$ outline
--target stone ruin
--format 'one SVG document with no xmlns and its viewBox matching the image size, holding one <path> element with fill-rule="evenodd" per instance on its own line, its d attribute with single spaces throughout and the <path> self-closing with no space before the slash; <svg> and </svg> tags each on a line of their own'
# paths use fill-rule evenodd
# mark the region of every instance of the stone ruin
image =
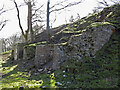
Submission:
<svg viewBox="0 0 120 90">
<path fill-rule="evenodd" d="M 0 40 L 0 60 L 2 60 L 2 55 L 1 55 L 3 51 L 3 40 Z"/>
<path fill-rule="evenodd" d="M 19 43 L 15 45 L 14 46 L 12 53 L 12 56 L 14 60 L 17 60 L 23 58 L 23 49 L 25 44 L 23 43 Z"/>
<path fill-rule="evenodd" d="M 61 63 L 66 60 L 72 58 L 70 57 L 75 58 L 76 58 L 80 59 L 85 56 L 93 57 L 96 53 L 97 51 L 101 49 L 106 42 L 108 42 L 112 34 L 112 30 L 116 29 L 113 26 L 109 25 L 101 25 L 97 27 L 95 27 L 87 28 L 84 32 L 79 35 L 75 36 L 72 36 L 71 38 L 65 46 L 54 45 L 48 46 L 49 45 L 43 46 L 39 45 L 36 47 L 35 60 L 35 66 L 39 68 L 42 66 L 51 67 L 55 69 L 59 68 L 60 66 L 59 62 Z"/>
<path fill-rule="evenodd" d="M 93 27 L 85 29 L 82 33 L 78 35 L 72 36 L 65 46 L 61 45 L 54 44 L 42 45 L 38 45 L 35 47 L 23 48 L 23 44 L 21 45 L 17 45 L 15 51 L 14 57 L 17 61 L 17 59 L 23 57 L 21 58 L 28 59 L 34 58 L 34 64 L 38 69 L 43 68 L 51 68 L 55 70 L 59 68 L 61 63 L 66 60 L 67 60 L 72 57 L 75 58 L 81 59 L 82 57 L 87 56 L 93 57 L 96 53 L 97 51 L 101 49 L 106 42 L 108 42 L 112 34 L 112 30 L 116 29 L 113 26 L 109 25 L 101 25 L 97 27 Z M 34 49 L 33 50 L 33 51 L 30 50 Z M 33 49 L 28 49 L 31 48 Z M 28 52 L 28 57 L 27 55 Z"/>
<path fill-rule="evenodd" d="M 3 42 L 4 41 L 0 40 L 0 61 L 2 61 L 2 55 L 1 55 L 3 51 Z M 0 82 L 2 78 L 2 74 L 0 69 L 0 71 Z M 0 68 L 2 67 L 1 63 L 0 65 Z M 0 83 L 1 85 L 1 81 Z"/>
<path fill-rule="evenodd" d="M 69 55 L 72 56 L 70 55 L 80 57 L 86 56 L 90 56 L 93 57 L 96 53 L 97 51 L 101 49 L 106 42 L 109 41 L 110 38 L 112 34 L 112 30 L 116 29 L 112 26 L 110 25 L 101 25 L 97 27 L 95 27 L 87 28 L 84 32 L 77 36 L 70 37 L 72 38 L 68 41 L 68 45 L 71 49 L 71 51 L 69 51 Z"/>
<path fill-rule="evenodd" d="M 61 63 L 62 61 L 63 63 L 64 58 L 62 58 L 66 56 L 65 55 L 63 51 L 61 50 L 60 49 L 58 45 L 39 45 L 36 47 L 35 60 L 35 64 L 37 68 L 41 68 L 43 66 L 45 68 L 47 68 L 58 69 Z M 48 63 L 50 64 L 47 64 Z"/>
<path fill-rule="evenodd" d="M 3 51 L 3 40 L 0 40 L 0 55 Z"/>
</svg>

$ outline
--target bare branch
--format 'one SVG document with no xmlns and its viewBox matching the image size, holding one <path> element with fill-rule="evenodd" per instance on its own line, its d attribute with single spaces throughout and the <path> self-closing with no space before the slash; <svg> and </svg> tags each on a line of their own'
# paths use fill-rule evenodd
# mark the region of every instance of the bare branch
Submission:
<svg viewBox="0 0 120 90">
<path fill-rule="evenodd" d="M 32 21 L 32 23 L 39 22 L 45 22 L 45 20 L 36 20 Z"/>
<path fill-rule="evenodd" d="M 35 9 L 34 14 L 31 16 L 34 16 L 38 10 L 39 10 L 45 5 L 41 5 L 39 8 Z"/>
<path fill-rule="evenodd" d="M 69 0 L 65 0 L 63 1 L 62 1 L 53 5 L 50 9 L 51 9 L 59 5 L 63 5 L 61 4 L 65 2 Z"/>
<path fill-rule="evenodd" d="M 105 6 L 109 6 L 107 2 L 104 0 L 100 2 L 99 1 L 97 2 Z"/>
<path fill-rule="evenodd" d="M 82 1 L 82 0 L 81 1 L 70 3 L 66 5 L 63 7 L 56 9 L 50 11 L 50 14 L 52 12 L 59 11 L 72 6 L 77 5 L 83 2 Z M 52 8 L 54 7 L 53 5 Z M 58 5 L 57 3 L 56 5 Z M 60 4 L 60 3 L 59 2 L 59 4 Z"/>
<path fill-rule="evenodd" d="M 9 9 L 5 10 L 3 10 L 4 8 L 4 4 L 3 6 L 0 10 L 1 11 L 0 14 L 1 15 L 6 12 L 14 9 L 14 8 Z"/>
<path fill-rule="evenodd" d="M 111 0 L 111 2 L 115 3 L 115 4 L 120 2 L 119 0 Z"/>
<path fill-rule="evenodd" d="M 6 12 L 10 10 L 4 10 L 0 12 L 0 16 L 1 15 Z"/>
<path fill-rule="evenodd" d="M 0 10 L 1 12 L 4 8 L 4 4 L 3 6 Z"/>
<path fill-rule="evenodd" d="M 0 21 L 0 31 L 5 27 L 6 23 L 8 20 L 3 20 L 5 21 Z M 5 12 L 7 11 L 2 9 L 4 9 L 4 4 L 3 6 L 0 10 L 0 15 L 4 13 Z"/>
<path fill-rule="evenodd" d="M 0 23 L 0 27 L 1 25 L 0 30 L 0 31 L 5 27 L 6 23 L 8 20 L 6 20 L 1 22 Z"/>
<path fill-rule="evenodd" d="M 25 35 L 22 27 L 20 18 L 19 11 L 16 1 L 15 0 L 12 2 L 14 2 L 17 12 L 18 22 L 19 20 L 19 26 L 21 30 L 23 35 Z"/>
</svg>

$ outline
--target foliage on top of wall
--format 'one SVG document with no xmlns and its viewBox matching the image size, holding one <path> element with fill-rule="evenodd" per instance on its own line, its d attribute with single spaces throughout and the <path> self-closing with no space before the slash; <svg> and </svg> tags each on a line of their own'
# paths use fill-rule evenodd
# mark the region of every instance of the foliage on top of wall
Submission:
<svg viewBox="0 0 120 90">
<path fill-rule="evenodd" d="M 98 27 L 104 25 L 114 25 L 112 23 L 106 22 L 94 22 L 96 23 L 92 23 L 89 27 L 88 25 L 88 29 L 90 27 Z"/>
</svg>

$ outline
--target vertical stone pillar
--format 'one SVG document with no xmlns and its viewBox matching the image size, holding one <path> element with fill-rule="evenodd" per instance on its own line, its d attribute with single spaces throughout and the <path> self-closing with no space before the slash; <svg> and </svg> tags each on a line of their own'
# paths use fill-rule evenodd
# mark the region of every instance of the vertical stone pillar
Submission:
<svg viewBox="0 0 120 90">
<path fill-rule="evenodd" d="M 34 46 L 26 46 L 28 47 L 24 47 L 23 54 L 23 59 L 27 59 L 25 60 L 29 59 L 33 59 L 35 56 L 36 47 Z"/>
<path fill-rule="evenodd" d="M 59 46 L 54 44 L 55 45 L 40 45 L 36 46 L 35 62 L 35 66 L 38 68 L 42 68 L 41 67 L 49 69 L 52 68 L 54 70 L 59 69 L 60 68 L 60 64 L 65 60 L 65 56 L 63 51 L 59 49 L 61 48 Z"/>
<path fill-rule="evenodd" d="M 23 43 L 18 43 L 20 44 L 16 44 L 14 47 L 14 60 L 21 59 L 23 58 L 23 49 L 25 44 Z"/>
<path fill-rule="evenodd" d="M 0 40 L 0 55 L 3 51 L 3 40 Z"/>
<path fill-rule="evenodd" d="M 0 40 L 0 61 L 2 61 L 2 55 L 1 55 L 3 51 L 3 40 Z M 1 82 L 2 76 L 2 71 L 0 70 L 0 84 L 3 82 Z M 2 67 L 1 63 L 0 65 L 0 68 Z M 0 87 L 1 87 L 2 86 L 0 86 Z"/>
<path fill-rule="evenodd" d="M 35 64 L 37 68 L 38 66 L 38 68 L 45 64 L 53 59 L 54 47 L 55 46 L 45 45 L 38 45 L 37 47 L 36 45 L 36 49 L 35 60 Z"/>
<path fill-rule="evenodd" d="M 53 59 L 53 63 L 52 68 L 55 70 L 60 68 L 60 63 L 62 63 L 64 56 L 64 54 L 57 45 L 54 45 L 54 50 Z"/>
</svg>

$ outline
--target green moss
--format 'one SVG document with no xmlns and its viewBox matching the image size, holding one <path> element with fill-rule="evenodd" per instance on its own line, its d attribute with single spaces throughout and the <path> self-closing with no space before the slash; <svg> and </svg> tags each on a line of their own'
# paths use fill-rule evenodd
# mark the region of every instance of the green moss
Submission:
<svg viewBox="0 0 120 90">
<path fill-rule="evenodd" d="M 110 88 L 119 87 L 117 86 L 118 82 L 118 71 L 119 67 L 118 62 L 119 62 L 118 53 L 118 42 L 117 40 L 119 39 L 117 35 L 116 37 L 116 34 L 113 34 L 109 42 L 105 44 L 103 48 L 98 52 L 96 54 L 95 58 L 86 57 L 82 57 L 82 60 L 78 60 L 77 58 L 70 59 L 64 62 L 61 66 L 61 70 L 55 72 L 56 76 L 56 81 L 62 82 L 63 86 L 59 86 L 62 88 L 64 87 L 71 88 L 76 87 L 81 88 L 79 87 L 86 88 Z M 63 75 L 67 75 L 66 76 L 64 79 Z M 67 82 L 70 82 L 70 84 L 67 84 Z M 64 73 L 61 71 L 65 71 Z"/>
<path fill-rule="evenodd" d="M 86 17 L 86 19 L 87 19 L 94 16 L 95 17 L 99 14 L 97 13 L 93 13 Z"/>
<path fill-rule="evenodd" d="M 36 46 L 27 46 L 23 49 L 25 50 L 26 58 L 27 59 L 31 59 L 35 57 L 35 54 Z"/>
<path fill-rule="evenodd" d="M 38 42 L 36 45 L 46 44 L 48 42 L 45 41 L 41 41 L 43 42 Z"/>
<path fill-rule="evenodd" d="M 15 66 L 7 67 L 2 67 L 0 70 L 0 72 L 1 70 L 3 74 L 6 74 L 14 70 L 17 66 L 18 65 L 13 65 Z"/>
<path fill-rule="evenodd" d="M 1 87 L 0 88 L 5 89 L 3 88 L 9 89 L 9 88 L 13 89 L 13 88 L 18 90 L 20 88 L 18 87 L 24 86 L 24 89 L 35 88 L 36 88 L 35 90 L 38 88 L 42 87 L 40 86 L 45 86 L 47 88 L 51 88 L 55 87 L 54 88 L 56 87 L 55 84 L 56 83 L 55 78 L 53 75 L 52 77 L 50 73 L 50 75 L 46 74 L 35 75 L 32 73 L 34 75 L 32 75 L 28 72 L 20 71 L 16 70 L 22 68 L 18 66 L 20 65 L 14 65 L 10 67 L 7 67 L 3 66 L 1 70 L 2 70 L 3 77 L 2 78 L 2 83 L 0 83 Z M 23 69 L 25 69 L 24 67 Z"/>
<path fill-rule="evenodd" d="M 99 23 L 95 22 L 97 23 L 92 23 L 90 26 L 91 27 L 96 27 L 104 25 L 113 25 L 111 23 L 107 22 L 101 22 Z M 88 26 L 88 27 L 89 27 L 89 26 Z"/>
<path fill-rule="evenodd" d="M 82 57 L 82 61 L 77 58 L 71 58 L 66 61 L 62 64 L 60 69 L 54 72 L 53 76 L 48 75 L 50 74 L 31 75 L 31 73 L 29 76 L 28 72 L 22 72 L 18 71 L 13 73 L 7 77 L 5 79 L 3 76 L 2 81 L 2 87 L 5 88 L 18 88 L 21 86 L 23 86 L 27 88 L 38 88 L 41 86 L 46 86 L 46 88 L 54 87 L 65 88 L 63 87 L 70 88 L 118 88 L 117 83 L 118 85 L 118 73 L 117 73 L 119 68 L 118 65 L 119 58 L 118 57 L 118 46 L 119 44 L 118 39 L 119 39 L 117 35 L 115 34 L 113 34 L 109 42 L 105 44 L 103 48 L 98 52 L 97 52 L 95 57 Z M 61 85 L 57 85 L 54 83 L 58 82 L 62 84 Z M 5 71 L 9 69 L 10 71 L 10 68 L 7 68 L 3 70 Z M 41 82 L 43 83 L 38 83 Z M 4 66 L 3 68 L 5 68 Z"/>
<path fill-rule="evenodd" d="M 56 45 L 61 46 L 67 46 L 68 42 L 63 42 L 65 43 L 59 43 Z"/>
<path fill-rule="evenodd" d="M 67 42 L 69 38 L 70 37 L 63 37 L 59 40 L 62 42 Z"/>
<path fill-rule="evenodd" d="M 2 52 L 3 55 L 8 54 L 12 52 L 12 50 L 8 50 L 10 51 Z"/>
<path fill-rule="evenodd" d="M 71 38 L 76 37 L 78 37 L 82 35 L 83 34 L 78 34 L 76 35 L 72 35 Z"/>
<path fill-rule="evenodd" d="M 24 46 L 24 48 L 31 46 L 36 47 L 38 45 L 43 45 L 47 43 L 46 41 L 41 41 L 43 42 L 39 42 L 31 44 Z"/>
<path fill-rule="evenodd" d="M 21 86 L 23 86 L 27 88 L 38 88 L 41 86 L 46 86 L 46 88 L 54 87 L 65 88 L 65 87 L 68 88 L 118 88 L 118 81 L 119 75 L 118 77 L 119 64 L 118 66 L 119 60 L 119 50 L 119 44 L 118 40 L 119 40 L 118 34 L 113 34 L 110 39 L 110 41 L 106 43 L 102 49 L 98 51 L 94 57 L 82 57 L 82 59 L 79 59 L 75 57 L 69 56 L 67 59 L 69 60 L 64 61 L 61 65 L 60 69 L 55 71 L 53 76 L 51 77 L 50 78 L 50 74 L 44 74 L 34 75 L 34 73 L 24 72 L 20 69 L 22 68 L 21 65 L 23 65 L 23 62 L 21 61 L 16 63 L 18 63 L 18 64 L 13 64 L 16 62 L 14 61 L 8 62 L 11 65 L 11 66 L 8 65 L 4 66 L 4 64 L 3 65 L 2 69 L 4 77 L 2 77 L 2 84 L 1 84 L 3 88 L 18 88 Z M 117 15 L 111 17 L 110 23 L 108 22 L 97 23 L 93 23 L 95 20 L 92 19 L 97 18 L 93 16 L 99 16 L 100 13 L 96 14 L 94 14 L 81 20 L 79 20 L 73 24 L 73 23 L 64 28 L 59 32 L 56 35 L 56 36 L 61 33 L 74 33 L 76 34 L 71 37 L 78 37 L 83 34 L 81 33 L 87 30 L 83 28 L 85 28 L 88 26 L 89 28 L 93 27 L 97 27 L 103 25 L 113 25 L 120 26 L 115 23 L 119 23 L 118 22 L 116 18 Z M 36 43 L 25 46 L 29 51 L 31 51 L 32 52 L 28 53 L 29 56 L 33 54 L 30 53 L 33 53 L 34 50 L 32 49 L 36 47 L 36 45 L 44 45 L 47 43 L 45 42 L 39 42 L 37 43 Z M 56 45 L 61 45 L 66 47 L 68 46 L 68 50 L 73 51 L 74 47 L 69 46 L 67 42 L 63 43 L 60 43 Z M 33 65 L 29 66 L 29 64 L 33 61 L 26 60 L 25 63 L 27 63 L 30 69 L 32 66 Z M 83 25 L 84 27 L 80 27 L 77 31 L 76 27 L 79 25 Z M 59 82 L 61 83 L 61 85 L 57 85 L 54 83 Z M 63 39 L 61 36 L 61 40 L 64 39 L 64 40 L 67 38 L 63 37 Z M 109 13 L 108 16 L 108 18 L 111 14 L 108 12 Z M 55 45 L 51 44 L 49 45 L 53 46 Z M 19 69 L 22 71 L 20 71 L 16 70 Z M 82 30 L 80 30 L 80 28 L 84 29 Z M 19 64 L 20 62 L 22 62 L 22 64 Z M 89 27 L 88 24 L 91 24 Z M 24 66 L 23 69 L 26 69 Z M 4 63 L 1 61 L 0 63 Z M 58 27 L 61 28 L 62 26 Z M 7 62 L 4 62 L 5 63 L 7 63 Z"/>
</svg>

